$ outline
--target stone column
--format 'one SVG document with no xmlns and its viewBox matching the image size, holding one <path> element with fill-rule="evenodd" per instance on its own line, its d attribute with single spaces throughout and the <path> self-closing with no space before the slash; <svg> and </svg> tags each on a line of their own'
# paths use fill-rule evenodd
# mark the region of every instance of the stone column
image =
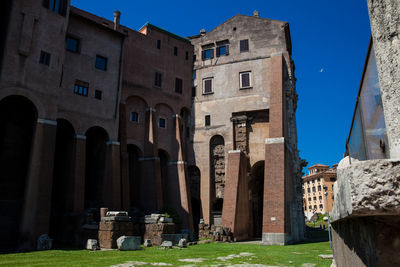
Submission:
<svg viewBox="0 0 400 267">
<path fill-rule="evenodd" d="M 85 193 L 85 181 L 86 159 L 86 136 L 81 134 L 77 134 L 75 138 L 75 155 L 74 162 L 75 160 L 74 169 L 74 174 L 73 203 L 73 207 L 72 209 L 74 213 L 80 213 L 84 211 Z"/>
<path fill-rule="evenodd" d="M 117 141 L 113 141 L 111 140 L 107 142 L 106 168 L 106 175 L 104 185 L 104 201 L 106 206 L 110 209 L 118 210 L 121 209 L 121 186 L 120 163 L 120 143 Z"/>
<path fill-rule="evenodd" d="M 399 126 L 400 120 L 400 35 L 399 37 L 400 29 L 400 2 L 392 0 L 380 0 L 382 1 L 367 0 L 370 18 L 373 42 L 380 84 L 387 134 L 389 145 L 390 158 L 400 159 L 400 128 Z"/>
<path fill-rule="evenodd" d="M 264 187 L 263 219 L 262 236 L 262 242 L 266 245 L 286 245 L 289 239 L 290 226 L 290 211 L 287 202 L 287 191 L 285 178 L 286 174 L 285 163 L 286 158 L 285 151 L 284 122 L 285 117 L 284 112 L 285 103 L 283 83 L 283 59 L 282 54 L 276 54 L 271 57 L 271 61 L 270 86 L 271 90 L 270 95 L 270 124 L 269 137 L 265 142 L 265 164 Z"/>
<path fill-rule="evenodd" d="M 57 122 L 55 121 L 39 118 L 36 123 L 36 127 L 33 138 L 31 155 L 25 199 L 24 210 L 21 228 L 21 249 L 28 249 L 35 248 L 37 239 L 42 234 L 48 233 L 51 209 L 52 183 L 53 173 L 53 167 L 56 139 Z"/>
<path fill-rule="evenodd" d="M 145 212 L 150 213 L 162 208 L 163 204 L 163 200 L 161 178 L 160 160 L 158 156 L 157 143 L 156 136 L 157 126 L 156 119 L 154 115 L 156 110 L 152 108 L 148 108 L 147 112 L 146 121 L 146 129 L 144 147 L 144 157 L 139 159 L 141 162 L 142 178 L 140 182 L 140 193 L 141 191 L 140 199 L 141 205 Z"/>
</svg>

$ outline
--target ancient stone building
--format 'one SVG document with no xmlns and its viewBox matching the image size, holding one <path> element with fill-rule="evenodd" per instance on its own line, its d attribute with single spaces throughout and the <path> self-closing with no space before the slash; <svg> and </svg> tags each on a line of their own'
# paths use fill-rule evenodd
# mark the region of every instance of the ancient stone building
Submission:
<svg viewBox="0 0 400 267">
<path fill-rule="evenodd" d="M 119 24 L 121 13 L 115 11 L 113 22 L 70 6 L 69 1 L 4 0 L 0 5 L 0 171 L 0 211 L 3 215 L 0 221 L 0 250 L 32 249 L 39 235 L 47 233 L 59 243 L 79 244 L 98 229 L 100 207 L 145 215 L 169 206 L 175 209 L 182 220 L 181 229 L 194 231 L 201 217 L 208 223 L 233 222 L 241 236 L 262 236 L 266 244 L 284 244 L 301 239 L 301 187 L 299 183 L 300 161 L 298 157 L 295 114 L 297 98 L 288 23 L 247 16 L 236 16 L 211 32 L 190 38 L 183 38 L 148 23 L 137 32 Z M 228 204 L 234 208 L 223 208 Z"/>
<path fill-rule="evenodd" d="M 203 29 L 200 34 L 190 38 L 194 48 L 195 60 L 193 74 L 194 78 L 192 120 L 194 153 L 190 158 L 190 162 L 196 165 L 201 175 L 201 195 L 202 215 L 207 223 L 220 224 L 225 213 L 233 212 L 231 208 L 224 209 L 224 201 L 245 188 L 236 188 L 227 195 L 228 155 L 231 151 L 241 151 L 247 156 L 248 172 L 244 178 L 248 184 L 249 214 L 250 219 L 243 227 L 247 228 L 248 236 L 261 237 L 266 244 L 284 244 L 301 238 L 303 228 L 289 222 L 303 220 L 301 200 L 297 196 L 301 189 L 298 175 L 299 167 L 295 113 L 297 100 L 294 72 L 294 65 L 291 54 L 289 23 L 261 18 L 256 11 L 254 16 L 237 15 L 207 33 Z M 235 214 L 229 214 L 230 219 Z"/>
<path fill-rule="evenodd" d="M 398 1 L 367 1 L 371 24 L 372 35 L 366 59 L 349 136 L 346 143 L 346 157 L 339 163 L 336 182 L 334 188 L 335 201 L 332 216 L 334 258 L 337 266 L 398 266 L 400 262 L 398 255 L 400 248 L 400 234 L 399 228 L 400 216 L 399 171 L 400 161 L 399 144 L 400 128 L 398 128 L 400 99 L 399 77 L 399 35 L 400 5 Z"/>
</svg>

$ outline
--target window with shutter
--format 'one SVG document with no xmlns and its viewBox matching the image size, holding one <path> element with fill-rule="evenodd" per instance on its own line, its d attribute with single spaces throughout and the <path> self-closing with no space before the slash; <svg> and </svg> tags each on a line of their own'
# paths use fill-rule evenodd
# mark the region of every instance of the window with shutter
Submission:
<svg viewBox="0 0 400 267">
<path fill-rule="evenodd" d="M 224 56 L 225 54 L 225 56 L 229 55 L 229 47 L 228 45 L 225 45 L 217 47 L 217 57 Z"/>
<path fill-rule="evenodd" d="M 214 58 L 214 49 L 206 49 L 202 51 L 202 60 L 206 60 L 209 59 Z"/>
<path fill-rule="evenodd" d="M 203 80 L 203 94 L 208 94 L 213 93 L 213 87 L 212 82 L 213 78 L 207 78 Z"/>
<path fill-rule="evenodd" d="M 249 71 L 247 72 L 241 72 L 240 75 L 240 88 L 242 89 L 251 88 L 251 72 Z"/>
<path fill-rule="evenodd" d="M 248 39 L 243 39 L 245 40 L 240 40 L 240 52 L 245 52 L 249 51 L 249 44 Z"/>
</svg>

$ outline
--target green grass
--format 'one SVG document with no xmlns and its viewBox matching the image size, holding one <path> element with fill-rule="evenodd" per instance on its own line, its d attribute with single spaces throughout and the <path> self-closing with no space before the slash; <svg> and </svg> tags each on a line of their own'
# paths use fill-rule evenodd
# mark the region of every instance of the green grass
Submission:
<svg viewBox="0 0 400 267">
<path fill-rule="evenodd" d="M 55 250 L 35 252 L 0 255 L 0 266 L 103 266 L 107 266 L 135 261 L 146 262 L 148 267 L 152 263 L 168 263 L 174 266 L 179 265 L 195 265 L 200 266 L 215 265 L 222 266 L 245 263 L 285 266 L 300 266 L 305 263 L 317 264 L 315 266 L 330 266 L 332 260 L 325 260 L 318 257 L 319 254 L 331 254 L 328 241 L 320 243 L 314 243 L 283 246 L 263 246 L 255 244 L 221 243 L 200 244 L 183 249 L 173 248 L 175 249 L 164 250 L 157 247 L 145 248 L 138 251 L 117 251 L 119 250 L 105 251 L 69 250 Z M 245 252 L 255 254 L 251 256 L 229 259 L 224 261 L 216 259 L 219 257 L 225 257 L 232 254 L 244 253 Z M 178 259 L 187 259 L 189 258 L 202 258 L 207 259 L 200 263 L 182 262 Z"/>
</svg>

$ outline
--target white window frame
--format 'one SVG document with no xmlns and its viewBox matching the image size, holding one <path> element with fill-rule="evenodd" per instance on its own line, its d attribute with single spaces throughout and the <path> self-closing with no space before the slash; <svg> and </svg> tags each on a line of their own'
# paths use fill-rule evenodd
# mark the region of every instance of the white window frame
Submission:
<svg viewBox="0 0 400 267">
<path fill-rule="evenodd" d="M 203 86 L 202 91 L 203 95 L 212 94 L 214 93 L 214 80 L 213 82 L 214 78 L 212 77 L 207 77 L 209 78 L 204 78 L 202 84 L 203 82 Z M 205 92 L 205 82 L 209 80 L 211 80 L 211 92 Z"/>
<path fill-rule="evenodd" d="M 252 88 L 252 78 L 251 71 L 243 71 L 245 72 L 240 72 L 239 75 L 239 83 L 240 89 L 247 89 Z M 243 87 L 242 84 L 242 75 L 244 74 L 249 74 L 249 86 Z"/>
</svg>

